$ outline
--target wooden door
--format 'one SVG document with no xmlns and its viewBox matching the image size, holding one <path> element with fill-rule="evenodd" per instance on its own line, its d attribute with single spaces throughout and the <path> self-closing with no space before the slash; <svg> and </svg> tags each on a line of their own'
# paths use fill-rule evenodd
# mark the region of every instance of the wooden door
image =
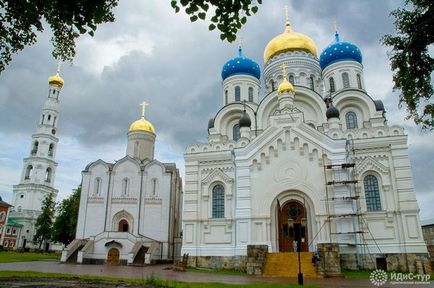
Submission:
<svg viewBox="0 0 434 288">
<path fill-rule="evenodd" d="M 279 250 L 281 252 L 296 252 L 294 240 L 295 241 L 300 244 L 300 251 L 308 251 L 308 242 L 307 227 L 302 227 L 301 223 L 303 218 L 305 218 L 306 213 L 304 205 L 300 201 L 292 200 L 287 202 L 281 207 L 277 207 L 278 218 Z M 288 223 L 288 219 L 292 219 L 293 226 L 289 227 Z"/>
<path fill-rule="evenodd" d="M 119 250 L 116 248 L 110 248 L 107 255 L 107 264 L 112 265 L 118 265 L 119 263 Z"/>
</svg>

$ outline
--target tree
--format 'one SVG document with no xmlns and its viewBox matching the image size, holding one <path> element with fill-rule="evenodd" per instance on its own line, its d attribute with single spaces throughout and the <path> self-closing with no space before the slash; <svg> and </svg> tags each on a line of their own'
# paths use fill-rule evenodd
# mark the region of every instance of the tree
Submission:
<svg viewBox="0 0 434 288">
<path fill-rule="evenodd" d="M 51 237 L 53 222 L 55 204 L 52 193 L 48 193 L 43 201 L 41 209 L 42 209 L 41 213 L 36 220 L 35 229 L 35 234 L 32 241 L 36 244 L 39 244 L 39 249 L 41 249 L 42 243 L 48 241 Z"/>
<path fill-rule="evenodd" d="M 73 193 L 69 197 L 65 199 L 58 205 L 57 209 L 57 216 L 54 223 L 53 227 L 52 240 L 56 242 L 62 242 L 65 246 L 75 239 L 76 228 L 77 224 L 79 207 L 81 190 L 81 186 L 77 187 L 79 188 L 73 190 Z"/>
<path fill-rule="evenodd" d="M 397 35 L 385 35 L 382 39 L 382 43 L 393 48 L 390 54 L 391 67 L 393 72 L 394 89 L 400 90 L 399 101 L 400 105 L 405 104 L 408 112 L 407 119 L 412 118 L 415 122 L 425 128 L 434 129 L 434 102 L 432 97 L 434 92 L 433 86 L 431 82 L 431 75 L 434 70 L 434 59 L 429 54 L 428 47 L 434 43 L 434 1 L 430 0 L 406 0 L 407 9 L 403 8 L 398 8 L 390 13 L 395 19 L 395 24 L 397 31 Z"/>
<path fill-rule="evenodd" d="M 50 0 L 40 1 L 18 0 L 0 0 L 0 73 L 4 70 L 6 65 L 11 61 L 13 54 L 36 42 L 38 33 L 44 30 L 43 21 L 44 19 L 53 33 L 52 41 L 54 48 L 52 53 L 55 58 L 64 61 L 71 61 L 75 55 L 75 41 L 81 35 L 86 33 L 93 36 L 97 26 L 103 23 L 115 21 L 113 10 L 117 5 L 119 0 L 95 0 L 91 1 L 83 0 Z M 204 20 L 211 7 L 214 7 L 213 15 L 210 19 L 212 23 L 208 26 L 211 31 L 217 28 L 221 32 L 220 36 L 222 40 L 226 39 L 230 42 L 235 40 L 237 31 L 247 20 L 247 16 L 257 12 L 258 8 L 256 3 L 261 4 L 262 0 L 172 0 L 171 5 L 177 13 L 182 7 L 187 14 L 191 15 L 190 20 L 194 22 L 199 19 Z"/>
</svg>

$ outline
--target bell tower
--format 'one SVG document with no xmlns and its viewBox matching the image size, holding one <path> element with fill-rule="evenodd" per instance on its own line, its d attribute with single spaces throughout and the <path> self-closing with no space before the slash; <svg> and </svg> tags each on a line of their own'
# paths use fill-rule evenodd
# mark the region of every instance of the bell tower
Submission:
<svg viewBox="0 0 434 288">
<path fill-rule="evenodd" d="M 18 185 L 13 186 L 12 206 L 14 206 L 10 216 L 16 222 L 23 225 L 22 231 L 17 247 L 31 247 L 34 233 L 34 227 L 37 218 L 41 212 L 42 202 L 47 194 L 52 194 L 55 200 L 58 192 L 53 186 L 57 164 L 55 158 L 58 141 L 56 134 L 59 114 L 59 98 L 61 90 L 64 84 L 64 80 L 59 75 L 60 65 L 55 75 L 48 78 L 49 87 L 47 97 L 43 106 L 36 130 L 32 137 L 29 154 L 23 161 L 23 166 L 20 180 Z"/>
</svg>

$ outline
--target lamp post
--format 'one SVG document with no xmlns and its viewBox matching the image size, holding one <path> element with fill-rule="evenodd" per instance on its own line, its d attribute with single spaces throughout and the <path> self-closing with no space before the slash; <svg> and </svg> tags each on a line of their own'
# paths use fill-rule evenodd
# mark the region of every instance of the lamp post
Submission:
<svg viewBox="0 0 434 288">
<path fill-rule="evenodd" d="M 300 239 L 296 240 L 297 246 L 295 246 L 298 253 L 298 266 L 299 270 L 298 275 L 298 285 L 304 286 L 303 285 L 303 274 L 301 270 L 301 254 L 300 256 L 301 248 L 301 239 L 302 229 L 306 227 L 307 227 L 307 220 L 306 218 L 302 218 L 301 221 L 301 225 L 298 226 L 299 231 L 298 235 L 300 235 Z M 293 219 L 289 217 L 288 220 L 288 229 L 294 228 L 294 221 Z M 295 232 L 294 235 L 295 237 Z"/>
</svg>

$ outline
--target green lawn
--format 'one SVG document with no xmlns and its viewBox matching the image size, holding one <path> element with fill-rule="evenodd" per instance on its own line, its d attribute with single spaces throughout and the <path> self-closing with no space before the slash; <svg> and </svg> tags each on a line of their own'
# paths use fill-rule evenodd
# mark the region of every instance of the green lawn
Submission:
<svg viewBox="0 0 434 288">
<path fill-rule="evenodd" d="M 106 282 L 112 282 L 114 283 L 119 282 L 142 285 L 146 284 L 157 287 L 184 288 L 200 288 L 204 287 L 211 288 L 231 288 L 235 287 L 248 288 L 258 288 L 262 287 L 269 288 L 295 288 L 300 286 L 293 284 L 285 284 L 267 283 L 247 284 L 243 285 L 237 284 L 237 285 L 218 283 L 205 283 L 183 282 L 163 280 L 153 276 L 147 277 L 144 279 L 137 279 L 121 278 L 102 276 L 82 275 L 78 275 L 54 273 L 44 273 L 25 271 L 0 271 L 0 280 L 27 278 L 36 278 L 67 279 L 73 279 L 88 280 Z M 317 288 L 320 286 L 306 285 L 307 288 Z"/>
<path fill-rule="evenodd" d="M 59 260 L 60 258 L 60 254 L 52 253 L 43 253 L 25 252 L 19 253 L 21 252 L 7 251 L 0 251 L 0 263 L 21 262 L 33 261 L 46 260 Z"/>
</svg>

